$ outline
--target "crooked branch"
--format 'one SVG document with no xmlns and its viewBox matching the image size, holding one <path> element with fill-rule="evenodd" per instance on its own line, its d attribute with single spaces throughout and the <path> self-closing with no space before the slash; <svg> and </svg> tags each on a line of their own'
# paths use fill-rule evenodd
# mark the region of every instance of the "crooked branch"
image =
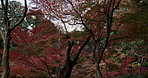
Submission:
<svg viewBox="0 0 148 78">
<path fill-rule="evenodd" d="M 27 2 L 28 1 L 24 0 L 25 4 L 25 7 L 22 18 L 16 23 L 12 26 L 10 27 L 10 31 L 14 29 L 16 27 L 21 24 L 26 16 L 27 10 L 28 9 L 27 6 Z"/>
</svg>

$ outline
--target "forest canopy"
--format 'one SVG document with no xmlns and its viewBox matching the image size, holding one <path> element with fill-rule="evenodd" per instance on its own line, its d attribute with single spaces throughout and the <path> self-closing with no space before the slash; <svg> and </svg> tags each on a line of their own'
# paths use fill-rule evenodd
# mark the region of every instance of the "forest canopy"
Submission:
<svg viewBox="0 0 148 78">
<path fill-rule="evenodd" d="M 24 0 L 25 4 L 21 4 L 20 2 L 8 0 L 1 0 L 0 9 L 0 68 L 0 74 L 1 78 L 81 78 L 118 78 L 148 78 L 148 31 L 148 0 L 30 0 L 30 5 L 27 5 L 27 1 Z"/>
</svg>

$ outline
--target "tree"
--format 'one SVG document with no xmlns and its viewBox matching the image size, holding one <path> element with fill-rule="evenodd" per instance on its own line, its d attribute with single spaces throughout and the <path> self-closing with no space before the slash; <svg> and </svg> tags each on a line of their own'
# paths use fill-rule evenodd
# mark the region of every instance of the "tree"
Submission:
<svg viewBox="0 0 148 78">
<path fill-rule="evenodd" d="M 77 45 L 80 47 L 78 48 L 76 48 L 76 53 L 74 55 L 76 56 L 71 56 L 72 52 L 71 50 L 72 50 L 77 41 L 78 41 L 80 40 L 78 39 L 73 39 L 75 38 L 69 35 L 72 33 L 68 33 L 67 30 L 66 26 L 65 25 L 66 25 L 65 22 L 67 22 L 62 19 L 68 18 L 65 16 L 69 16 L 67 15 L 73 16 L 71 15 L 70 15 L 71 13 L 69 12 L 68 11 L 70 11 L 72 10 L 67 8 L 67 9 L 65 8 L 69 6 L 66 3 L 68 2 L 59 0 L 55 1 L 57 2 L 53 1 L 47 1 L 39 3 L 34 1 L 34 3 L 36 3 L 37 4 L 39 8 L 43 8 L 43 12 L 44 10 L 46 15 L 47 12 L 47 16 L 51 16 L 57 19 L 57 18 L 61 20 L 64 25 L 66 31 L 66 34 L 64 35 L 66 40 L 67 46 L 66 57 L 65 64 L 61 70 L 60 73 L 59 77 L 68 78 L 70 77 L 73 67 L 76 65 L 80 55 L 82 51 L 86 45 L 89 41 L 91 37 L 90 35 L 87 35 L 87 38 L 85 40 L 83 39 L 79 39 L 81 40 L 82 40 L 84 41 L 80 43 L 82 44 Z M 43 6 L 41 5 L 47 5 L 49 6 L 41 7 L 39 6 Z M 64 10 L 68 10 L 66 13 Z M 76 34 L 78 33 L 74 32 L 72 32 Z M 54 9 L 53 6 L 56 6 Z M 69 13 L 70 13 L 69 15 L 68 13 Z M 65 5 L 62 5 L 63 4 Z M 53 10 L 50 10 L 51 9 Z"/>
<path fill-rule="evenodd" d="M 24 0 L 25 2 L 25 7 L 24 7 L 25 9 L 22 17 L 17 21 L 16 22 L 15 18 L 19 18 L 15 15 L 14 9 L 13 8 L 8 6 L 9 5 L 9 1 L 7 0 L 3 1 L 5 0 L 1 0 L 1 6 L 2 20 L 1 18 L 2 26 L 1 24 L 0 28 L 1 26 L 0 31 L 3 41 L 3 45 L 4 45 L 3 51 L 2 64 L 4 70 L 3 71 L 2 77 L 0 78 L 8 78 L 10 73 L 9 62 L 9 49 L 11 37 L 11 31 L 19 25 L 20 25 L 24 18 L 25 18 L 27 10 L 27 4 L 26 0 Z M 12 20 L 15 20 L 13 23 Z"/>
<path fill-rule="evenodd" d="M 47 68 L 50 72 L 48 72 L 48 77 L 50 77 L 50 73 L 52 73 L 51 77 L 52 76 L 59 73 L 63 73 L 64 71 L 65 75 L 61 74 L 60 77 L 63 76 L 70 76 L 71 72 L 73 67 L 69 67 L 71 64 L 71 66 L 74 65 L 72 60 L 75 59 L 74 62 L 77 62 L 78 57 L 84 46 L 84 43 L 83 42 L 77 43 L 79 41 L 75 41 L 82 38 L 78 38 L 81 32 L 77 32 L 73 33 L 66 34 L 60 33 L 55 28 L 49 21 L 42 21 L 41 25 L 34 28 L 28 32 L 29 31 L 24 31 L 20 28 L 17 28 L 17 29 L 13 31 L 12 36 L 13 36 L 12 41 L 14 43 L 17 45 L 19 45 L 18 48 L 16 46 L 16 52 L 20 52 L 24 55 L 26 55 L 30 58 L 28 58 L 24 61 L 28 61 L 28 63 L 30 62 L 30 64 L 34 64 L 36 65 L 31 67 L 42 67 L 40 66 Z M 70 44 L 71 42 L 73 43 L 73 47 L 71 50 L 74 52 L 70 52 L 68 48 L 68 52 L 66 53 L 64 52 L 67 51 L 65 48 L 68 45 L 66 44 Z M 38 59 L 39 61 L 29 61 L 34 59 Z M 74 37 L 74 38 L 69 38 L 69 35 L 73 36 Z M 60 72 L 58 71 L 55 72 L 55 70 L 62 70 Z M 84 36 L 83 40 L 85 40 L 87 38 Z M 65 65 L 65 61 L 66 59 L 68 60 Z M 80 49 L 78 48 L 82 46 L 80 45 L 83 45 L 82 49 L 81 47 Z M 39 69 L 39 68 L 36 68 L 38 73 Z M 67 55 L 68 58 L 68 59 L 64 57 Z M 74 36 L 77 36 L 77 39 L 75 39 L 75 37 Z M 46 67 L 43 65 L 46 64 L 47 64 Z M 65 66 L 66 67 L 64 68 L 61 66 Z M 90 39 L 87 39 L 87 43 L 88 41 Z M 68 55 L 66 54 L 69 53 L 71 53 Z M 76 33 L 78 34 L 76 35 L 75 33 Z M 78 52 L 77 49 L 79 49 Z M 22 60 L 20 59 L 19 59 L 20 61 Z M 48 68 L 49 66 L 50 70 Z M 86 41 L 85 44 L 86 46 Z M 42 63 L 37 63 L 40 62 Z M 75 47 L 74 45 L 75 43 Z M 53 69 L 54 71 L 52 71 Z M 33 59 L 32 58 L 33 56 Z M 39 60 L 40 59 L 42 60 Z M 70 64 L 67 64 L 68 63 Z"/>
<path fill-rule="evenodd" d="M 10 57 L 12 58 L 11 61 L 13 62 L 10 62 L 18 65 L 16 66 L 11 65 L 11 68 L 19 71 L 18 72 L 17 74 L 16 71 L 12 70 L 12 71 L 14 75 L 19 75 L 23 77 L 39 77 L 42 73 L 44 76 L 45 77 L 50 77 L 50 75 L 51 71 L 53 75 L 54 73 L 52 70 L 54 68 L 58 66 L 59 65 L 55 62 L 58 61 L 60 60 L 58 59 L 64 59 L 56 56 L 60 56 L 60 53 L 58 48 L 53 50 L 50 43 L 48 42 L 51 40 L 52 36 L 56 35 L 57 32 L 56 27 L 51 26 L 54 25 L 49 21 L 42 21 L 40 26 L 37 26 L 32 29 L 33 30 L 24 31 L 22 27 L 18 27 L 11 33 L 12 35 L 12 42 L 17 45 L 13 51 L 16 52 Z M 19 69 L 22 65 L 26 67 L 28 67 L 28 69 L 23 70 L 27 72 L 22 73 L 20 70 L 22 69 Z M 15 57 L 18 53 L 20 56 L 21 57 Z M 51 70 L 50 69 L 49 71 L 49 66 L 50 68 Z M 47 44 L 48 43 L 50 44 Z M 57 51 L 54 51 L 55 50 Z M 62 53 L 61 54 L 62 56 Z"/>
<path fill-rule="evenodd" d="M 121 0 L 116 1 L 116 0 L 107 1 L 103 1 L 101 2 L 93 0 L 91 1 L 86 1 L 82 0 L 78 2 L 76 1 L 69 0 L 65 1 L 61 1 L 59 0 L 58 3 L 56 3 L 53 1 L 52 0 L 50 4 L 50 1 L 46 1 L 42 3 L 37 2 L 33 1 L 39 6 L 45 5 L 43 6 L 45 7 L 39 7 L 44 9 L 43 11 L 50 13 L 52 14 L 49 15 L 55 14 L 55 15 L 60 17 L 61 18 L 66 17 L 67 15 L 71 16 L 72 19 L 69 19 L 74 21 L 74 24 L 72 25 L 79 26 L 76 24 L 80 24 L 85 28 L 83 29 L 90 34 L 87 36 L 91 35 L 90 37 L 92 37 L 94 41 L 94 56 L 93 56 L 96 62 L 96 72 L 98 77 L 101 77 L 101 71 L 100 73 L 99 63 L 100 63 L 104 52 L 108 44 L 109 37 L 111 32 L 111 28 L 113 20 L 113 14 L 115 10 L 118 6 L 120 4 Z M 64 66 L 63 70 L 68 69 L 71 71 L 74 66 L 68 68 L 69 66 L 68 64 L 76 65 L 75 64 L 71 64 L 77 62 L 75 61 L 74 61 L 71 63 L 71 60 L 68 60 L 70 56 L 69 55 L 70 51 L 74 44 L 73 42 L 68 42 L 67 59 L 65 67 Z M 96 6 L 95 8 L 100 8 L 96 10 L 97 11 L 93 11 L 94 7 L 92 10 L 93 5 L 94 6 Z M 61 9 L 57 10 L 53 8 L 52 8 L 53 5 L 58 7 L 55 8 L 59 8 Z M 101 50 L 97 49 L 98 53 L 96 53 L 96 47 L 102 48 Z M 95 17 L 100 17 L 96 19 L 102 18 L 101 19 L 103 20 L 95 20 Z M 67 12 L 68 13 L 63 12 L 63 9 L 69 10 L 65 12 Z M 86 47 L 86 41 L 90 41 L 88 40 L 87 39 L 84 43 Z M 48 7 L 53 10 L 53 11 L 48 10 Z M 96 12 L 96 16 L 92 15 L 95 12 Z M 71 6 L 65 4 L 68 2 Z M 100 33 L 102 34 L 101 36 L 98 36 L 98 34 L 100 35 Z M 65 7 L 66 7 L 69 6 L 69 8 L 67 9 Z M 68 23 L 71 23 L 71 21 L 68 21 Z M 84 15 L 89 16 L 85 18 L 86 17 Z M 97 57 L 96 54 L 99 54 Z M 81 7 L 80 9 L 77 7 Z M 90 13 L 92 14 L 90 14 L 89 15 L 89 11 Z M 91 19 L 90 20 L 90 21 L 87 20 Z M 86 9 L 91 9 L 89 10 Z M 91 13 L 91 12 L 90 11 L 92 11 L 92 13 Z M 99 30 L 94 30 L 97 29 Z M 90 39 L 89 37 L 87 38 Z M 66 70 L 65 73 L 66 75 Z M 67 77 L 69 77 L 68 75 Z M 62 5 L 63 4 L 65 5 Z M 47 5 L 49 6 L 46 6 Z M 107 22 L 104 22 L 105 21 Z M 105 27 L 107 28 L 104 28 Z M 100 45 L 102 46 L 99 46 Z"/>
<path fill-rule="evenodd" d="M 14 65 L 11 65 L 13 75 L 19 75 L 23 77 L 39 77 L 40 75 L 44 75 L 44 77 L 51 77 L 57 74 L 55 74 L 55 73 L 59 65 L 59 64 L 63 63 L 61 62 L 64 58 L 64 55 L 61 47 L 57 47 L 60 45 L 59 39 L 60 38 L 56 38 L 56 35 L 60 34 L 60 32 L 56 26 L 49 20 L 45 20 L 43 13 L 39 10 L 33 9 L 34 10 L 30 10 L 26 17 L 28 19 L 30 20 L 31 23 L 26 23 L 32 26 L 32 29 L 27 29 L 29 30 L 24 29 L 23 26 L 20 26 L 15 29 L 11 32 L 11 36 L 12 36 L 11 42 L 15 44 L 16 45 L 14 50 L 11 51 L 14 51 L 14 54 L 10 56 L 12 57 L 10 59 L 12 64 L 17 64 L 16 66 Z M 26 67 L 28 67 L 28 69 L 19 69 L 22 65 Z M 31 20 L 33 19 L 29 19 L 30 18 L 31 18 L 34 17 L 33 22 L 33 26 Z M 22 73 L 19 71 L 23 70 L 27 72 Z M 17 74 L 14 70 L 17 70 L 18 72 Z M 20 57 L 15 57 L 18 55 L 20 55 Z M 14 66 L 16 67 L 14 69 Z M 35 20 L 35 24 L 34 22 Z M 58 42 L 55 42 L 56 41 Z"/>
<path fill-rule="evenodd" d="M 42 10 L 31 11 L 34 12 L 29 14 L 36 14 L 34 20 L 38 20 L 38 13 L 40 18 L 41 13 L 41 20 L 38 24 L 34 24 L 34 21 L 28 24 L 33 26 L 31 30 L 25 30 L 20 27 L 16 28 L 11 34 L 13 37 L 12 42 L 16 44 L 15 50 L 13 58 L 18 60 L 13 62 L 13 63 L 20 64 L 15 67 L 20 68 L 19 66 L 20 65 L 30 69 L 17 69 L 13 68 L 16 64 L 13 64 L 12 69 L 19 71 L 24 70 L 24 73 L 18 72 L 22 77 L 30 77 L 25 75 L 28 73 L 33 73 L 28 75 L 30 75 L 33 77 L 56 77 L 65 78 L 74 77 L 73 74 L 80 73 L 84 75 L 88 74 L 89 75 L 84 77 L 91 77 L 95 70 L 97 77 L 113 77 L 117 75 L 121 77 L 128 73 L 135 73 L 139 75 L 142 72 L 146 72 L 147 68 L 141 66 L 145 63 L 139 63 L 139 60 L 145 60 L 142 58 L 147 58 L 146 54 L 145 56 L 141 55 L 143 50 L 139 48 L 145 47 L 147 46 L 143 45 L 144 41 L 147 41 L 147 32 L 145 32 L 148 28 L 144 25 L 147 25 L 147 18 L 145 18 L 147 15 L 146 9 L 141 10 L 139 9 L 135 10 L 135 6 L 132 10 L 130 5 L 127 5 L 128 9 L 125 8 L 127 3 L 121 2 L 121 0 L 107 0 L 100 2 L 93 0 L 79 0 L 79 2 L 72 0 L 62 1 L 64 0 L 56 0 L 57 2 L 50 0 L 41 0 L 40 2 L 36 2 L 33 0 L 37 5 L 37 8 L 41 8 Z M 65 25 L 65 31 L 58 29 L 57 24 L 54 24 L 50 21 L 56 21 L 59 20 L 61 21 L 60 25 L 63 23 Z M 76 30 L 69 32 L 66 29 L 69 25 L 76 26 L 74 27 L 82 26 L 81 30 Z M 133 63 L 137 63 L 137 68 L 133 67 Z M 78 67 L 84 68 L 83 70 L 77 69 Z M 137 57 L 130 55 L 129 56 L 130 52 Z M 141 54 L 137 54 L 136 50 L 140 52 Z M 21 57 L 17 58 L 14 56 L 19 56 L 19 53 Z M 126 43 L 129 39 L 132 42 Z M 135 37 L 137 41 L 133 41 L 134 40 Z M 140 11 L 137 14 L 136 11 Z M 128 14 L 132 12 L 134 14 Z M 143 38 L 145 40 L 139 40 Z M 119 6 L 120 2 L 122 4 Z M 136 17 L 138 14 L 138 18 Z M 14 71 L 13 71 L 13 72 L 18 73 Z M 27 18 L 30 19 L 30 17 Z"/>
<path fill-rule="evenodd" d="M 109 41 L 110 33 L 111 33 L 112 22 L 113 23 L 113 14 L 114 14 L 114 12 L 118 8 L 119 5 L 120 4 L 121 0 L 110 0 L 110 1 L 102 1 L 102 2 L 99 2 L 97 3 L 96 1 L 93 5 L 93 1 L 92 4 L 90 4 L 86 6 L 88 8 L 87 6 L 91 6 L 91 7 L 89 7 L 91 9 L 93 8 L 93 10 L 88 11 L 88 15 L 87 15 L 87 12 L 86 12 L 86 16 L 88 16 L 85 18 L 85 17 L 84 18 L 81 16 L 81 12 L 83 13 L 83 11 L 80 11 L 80 14 L 79 11 L 78 12 L 72 3 L 72 1 L 69 0 L 67 0 L 72 6 L 74 10 L 77 14 L 81 21 L 81 23 L 84 27 L 93 36 L 93 40 L 94 40 L 94 51 L 93 51 L 93 57 L 95 61 L 95 64 L 96 64 L 96 74 L 98 78 L 102 78 L 102 74 L 101 75 L 100 66 L 99 65 L 102 59 L 103 55 L 108 45 L 108 41 Z M 101 16 L 103 16 L 102 20 L 96 20 L 95 18 L 97 18 L 97 19 L 101 19 Z M 100 29 L 96 31 L 94 28 Z M 95 12 L 98 13 L 95 15 L 93 14 Z M 99 7 L 99 9 L 94 9 L 94 8 L 96 8 L 96 7 L 98 8 Z M 92 5 L 97 7 L 96 7 L 92 7 Z M 87 19 L 91 18 L 90 20 Z M 87 23 L 87 20 L 88 20 L 88 23 Z M 105 26 L 106 28 L 104 29 Z M 92 13 L 90 11 L 92 11 Z M 86 20 L 85 22 L 84 20 Z M 96 23 L 96 21 L 98 22 Z M 97 48 L 98 46 L 99 48 Z M 93 11 L 94 10 L 94 12 Z M 101 24 L 103 24 L 101 25 Z M 89 2 L 89 1 L 88 1 Z M 91 2 L 91 1 L 90 1 Z M 96 3 L 96 4 L 95 4 Z M 102 3 L 102 4 L 101 4 Z M 98 5 L 97 4 L 98 4 Z M 92 15 L 93 14 L 93 15 Z M 90 17 L 89 17 L 90 16 Z M 98 18 L 97 17 L 98 17 Z M 98 24 L 97 24 L 98 23 Z M 100 25 L 100 26 L 99 26 Z M 98 26 L 98 27 L 97 26 Z M 103 34 L 102 34 L 103 33 Z"/>
</svg>

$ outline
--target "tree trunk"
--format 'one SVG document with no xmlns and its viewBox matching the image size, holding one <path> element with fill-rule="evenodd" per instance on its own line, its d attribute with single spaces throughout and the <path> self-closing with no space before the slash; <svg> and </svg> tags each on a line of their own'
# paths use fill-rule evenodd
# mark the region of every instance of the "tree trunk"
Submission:
<svg viewBox="0 0 148 78">
<path fill-rule="evenodd" d="M 27 2 L 28 1 L 24 0 L 25 5 L 25 9 L 23 15 L 20 19 L 20 20 L 17 21 L 14 25 L 10 26 L 11 25 L 10 22 L 11 24 L 9 17 L 9 13 L 8 12 L 9 8 L 8 3 L 9 5 L 9 0 L 1 0 L 0 3 L 1 1 L 1 6 L 2 12 L 1 12 L 3 16 L 3 21 L 2 21 L 4 25 L 4 29 L 1 29 L 0 27 L 0 32 L 3 39 L 4 46 L 3 53 L 2 62 L 3 70 L 2 77 L 0 78 L 8 78 L 10 73 L 9 60 L 9 48 L 10 44 L 11 36 L 10 34 L 12 30 L 22 23 L 26 15 L 27 11 Z M 12 14 L 13 18 L 14 16 L 13 15 L 15 14 Z"/>
<path fill-rule="evenodd" d="M 3 40 L 4 44 L 3 54 L 2 61 L 3 70 L 2 77 L 0 78 L 8 78 L 9 76 L 10 71 L 9 62 L 9 50 L 10 36 L 10 32 L 8 30 L 5 34 L 5 40 Z"/>
<path fill-rule="evenodd" d="M 66 63 L 64 67 L 60 72 L 59 78 L 70 78 L 73 67 L 76 65 L 76 61 L 70 61 Z"/>
<path fill-rule="evenodd" d="M 96 75 L 98 78 L 102 78 L 102 75 L 99 64 L 100 63 L 96 62 Z"/>
</svg>

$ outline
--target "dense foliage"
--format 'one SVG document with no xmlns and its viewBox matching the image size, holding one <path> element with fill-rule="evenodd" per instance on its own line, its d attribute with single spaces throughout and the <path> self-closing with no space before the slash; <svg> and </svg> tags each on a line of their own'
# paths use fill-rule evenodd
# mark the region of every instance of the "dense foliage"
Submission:
<svg viewBox="0 0 148 78">
<path fill-rule="evenodd" d="M 11 33 L 10 52 L 9 56 L 10 74 L 10 78 L 18 78 L 16 77 L 25 78 L 81 78 L 100 78 L 98 77 L 107 78 L 147 78 L 148 76 L 148 31 L 148 3 L 144 0 L 140 0 L 138 2 L 127 0 L 107 0 L 100 2 L 95 1 L 97 0 L 31 0 L 31 4 L 35 4 L 37 6 L 30 8 L 25 19 L 20 26 L 16 27 Z M 17 7 L 15 11 L 19 14 L 22 10 L 21 8 L 22 6 L 19 2 L 15 2 Z M 2 37 L 0 37 L 0 59 L 2 59 L 3 44 Z M 0 76 L 3 70 L 0 63 Z M 15 22 L 18 19 L 17 18 L 11 22 Z M 70 28 L 76 28 L 73 30 Z M 3 62 L 0 60 L 1 63 Z"/>
</svg>

